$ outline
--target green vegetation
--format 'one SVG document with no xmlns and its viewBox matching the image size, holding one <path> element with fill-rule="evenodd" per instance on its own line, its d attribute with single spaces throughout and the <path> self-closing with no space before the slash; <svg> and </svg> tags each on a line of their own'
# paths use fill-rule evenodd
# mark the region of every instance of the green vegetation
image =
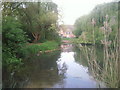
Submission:
<svg viewBox="0 0 120 90">
<path fill-rule="evenodd" d="M 20 57 L 19 56 L 20 53 L 19 52 L 24 45 L 26 44 L 27 40 L 28 40 L 26 34 L 25 36 L 25 32 L 21 29 L 21 25 L 18 20 L 16 20 L 12 17 L 6 16 L 8 17 L 4 17 L 3 24 L 3 29 L 2 33 L 3 35 L 3 39 L 2 37 L 3 41 L 2 46 L 3 46 L 2 48 L 3 54 L 2 52 L 3 58 L 3 68 L 8 69 L 8 71 L 12 72 L 16 71 L 17 68 L 18 70 L 18 66 L 19 68 L 22 62 Z"/>
<path fill-rule="evenodd" d="M 58 48 L 59 44 L 57 42 L 53 41 L 48 41 L 43 43 L 37 44 L 27 45 L 26 47 L 22 48 L 22 50 L 21 51 L 24 56 L 30 56 L 41 52 L 42 53 L 46 52 L 45 51 L 58 49 L 59 47 Z"/>
<path fill-rule="evenodd" d="M 55 3 L 51 2 L 3 2 L 2 5 L 2 37 L 3 41 L 2 43 L 3 49 L 2 47 L 3 63 L 3 74 L 8 74 L 6 75 L 10 76 L 10 73 L 14 73 L 19 71 L 20 67 L 21 68 L 25 61 L 25 57 L 27 57 L 34 54 L 37 55 L 38 52 L 41 51 L 51 50 L 51 51 L 58 48 L 58 46 L 60 43 L 60 38 L 57 32 L 58 32 L 58 21 L 57 23 L 59 12 L 58 14 L 57 6 Z"/>
<path fill-rule="evenodd" d="M 112 42 L 114 41 L 116 36 L 115 36 L 118 29 L 118 3 L 116 2 L 110 2 L 112 3 L 108 3 L 96 6 L 91 13 L 85 16 L 83 16 L 76 20 L 74 27 L 75 25 L 75 29 L 74 34 L 76 35 L 78 42 L 89 42 L 94 43 L 94 39 L 95 41 L 96 44 L 101 44 L 101 40 L 105 39 L 104 38 L 104 31 L 105 29 L 111 32 L 110 33 L 110 34 L 108 38 Z M 106 28 L 106 26 L 107 25 L 110 27 Z M 106 21 L 106 16 L 107 18 L 107 24 Z"/>
<path fill-rule="evenodd" d="M 5 75 L 10 76 L 6 78 L 8 79 L 11 78 L 13 74 L 17 72 L 18 73 L 22 66 L 25 66 L 25 63 L 26 59 L 29 60 L 28 58 L 34 56 L 34 57 L 38 56 L 42 53 L 50 52 L 58 49 L 61 42 L 61 40 L 58 34 L 59 27 L 58 24 L 59 15 L 58 8 L 56 4 L 52 2 L 4 2 L 3 1 L 1 10 L 3 15 L 2 20 L 2 56 L 3 64 L 2 62 L 3 68 L 3 76 Z M 62 38 L 62 40 L 64 40 L 69 41 L 78 45 L 82 52 L 81 55 L 84 55 L 81 62 L 86 66 L 87 66 L 85 63 L 88 62 L 88 66 L 90 68 L 91 72 L 93 75 L 95 77 L 99 80 L 105 82 L 108 87 L 117 88 L 115 87 L 120 87 L 119 85 L 118 68 L 119 55 L 117 54 L 119 53 L 118 49 L 120 48 L 118 34 L 118 3 L 114 2 L 109 3 L 96 6 L 91 13 L 85 16 L 83 16 L 77 19 L 75 23 L 75 29 L 74 33 L 76 36 L 76 38 Z M 98 54 L 100 53 L 96 51 L 95 46 L 100 46 L 98 45 L 102 45 L 103 57 L 103 61 L 99 61 L 99 57 L 95 54 L 99 53 Z M 88 47 L 86 45 L 82 46 L 83 43 L 88 44 L 94 44 L 94 46 Z M 76 55 L 76 59 L 81 56 L 80 55 Z M 6 77 L 3 77 L 3 82 L 4 80 Z M 85 58 L 86 59 L 88 60 L 84 62 Z M 55 57 L 54 61 L 57 58 Z M 55 63 L 56 66 L 56 62 L 52 62 Z M 4 83 L 3 86 L 4 88 Z M 57 72 L 58 73 L 58 69 Z"/>
<path fill-rule="evenodd" d="M 20 19 L 23 24 L 23 28 L 25 32 L 26 31 L 28 33 L 29 37 L 32 41 L 33 42 L 44 42 L 46 40 L 50 40 L 54 39 L 55 40 L 59 39 L 57 32 L 58 29 L 57 26 L 58 15 L 57 6 L 56 4 L 52 2 L 46 3 L 42 3 L 40 2 L 36 3 L 32 2 L 34 3 L 22 3 L 27 6 L 25 7 L 27 8 L 24 8 L 20 9 L 20 14 L 22 14 L 22 16 L 20 16 Z"/>
<path fill-rule="evenodd" d="M 84 53 L 87 59 L 88 65 L 90 68 L 92 75 L 97 79 L 104 82 L 106 86 L 112 88 L 116 88 L 120 87 L 119 84 L 119 72 L 118 68 L 119 64 L 119 58 L 118 54 L 119 52 L 118 48 L 120 48 L 119 44 L 118 25 L 118 3 L 116 2 L 113 2 L 105 4 L 96 6 L 95 8 L 89 15 L 81 17 L 77 20 L 75 24 L 75 28 L 76 28 L 74 33 L 76 34 L 77 38 L 75 42 L 78 44 L 79 44 L 78 46 Z M 96 46 L 101 45 L 101 43 L 103 47 L 101 48 L 103 53 L 103 60 L 101 61 L 99 60 L 99 56 L 97 56 L 97 52 L 98 53 L 95 47 Z M 89 47 L 85 45 L 85 46 L 80 45 L 80 44 L 82 42 L 87 43 L 91 43 L 96 45 L 94 46 Z"/>
</svg>

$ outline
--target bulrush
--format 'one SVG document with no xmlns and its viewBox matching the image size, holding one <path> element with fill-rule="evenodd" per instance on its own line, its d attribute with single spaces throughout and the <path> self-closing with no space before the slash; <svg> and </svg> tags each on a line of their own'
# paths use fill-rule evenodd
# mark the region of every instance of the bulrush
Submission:
<svg viewBox="0 0 120 90">
<path fill-rule="evenodd" d="M 101 40 L 101 43 L 105 45 L 109 45 L 107 46 L 111 45 L 112 42 L 110 41 Z"/>
<path fill-rule="evenodd" d="M 94 18 L 93 18 L 91 24 L 92 22 L 93 27 L 96 23 Z"/>
</svg>

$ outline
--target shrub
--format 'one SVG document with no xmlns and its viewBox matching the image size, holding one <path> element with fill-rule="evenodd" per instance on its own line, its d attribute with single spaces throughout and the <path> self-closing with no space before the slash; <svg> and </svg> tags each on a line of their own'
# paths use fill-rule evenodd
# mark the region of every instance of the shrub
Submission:
<svg viewBox="0 0 120 90">
<path fill-rule="evenodd" d="M 13 72 L 18 70 L 23 63 L 22 64 L 22 59 L 18 58 L 15 56 L 14 56 L 9 52 L 3 52 L 3 58 L 4 56 L 3 61 L 3 66 L 4 68 L 2 69 L 7 68 L 8 73 L 9 72 Z"/>
</svg>

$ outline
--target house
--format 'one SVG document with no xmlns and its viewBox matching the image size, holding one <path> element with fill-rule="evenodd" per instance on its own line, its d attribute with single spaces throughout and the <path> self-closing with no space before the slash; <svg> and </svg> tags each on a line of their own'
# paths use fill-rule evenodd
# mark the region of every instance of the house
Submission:
<svg viewBox="0 0 120 90">
<path fill-rule="evenodd" d="M 73 34 L 74 26 L 72 25 L 60 25 L 59 28 L 60 29 L 59 32 L 58 32 L 61 37 L 70 38 L 74 38 L 76 36 Z"/>
</svg>

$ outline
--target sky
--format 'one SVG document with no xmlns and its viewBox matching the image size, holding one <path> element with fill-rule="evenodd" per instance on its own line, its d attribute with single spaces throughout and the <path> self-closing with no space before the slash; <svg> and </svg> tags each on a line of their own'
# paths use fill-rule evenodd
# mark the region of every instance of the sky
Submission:
<svg viewBox="0 0 120 90">
<path fill-rule="evenodd" d="M 51 0 L 57 4 L 60 11 L 60 13 L 62 16 L 62 22 L 63 20 L 64 24 L 68 25 L 72 25 L 76 22 L 74 21 L 81 16 L 89 14 L 96 5 L 109 2 L 111 2 L 114 0 Z"/>
</svg>

